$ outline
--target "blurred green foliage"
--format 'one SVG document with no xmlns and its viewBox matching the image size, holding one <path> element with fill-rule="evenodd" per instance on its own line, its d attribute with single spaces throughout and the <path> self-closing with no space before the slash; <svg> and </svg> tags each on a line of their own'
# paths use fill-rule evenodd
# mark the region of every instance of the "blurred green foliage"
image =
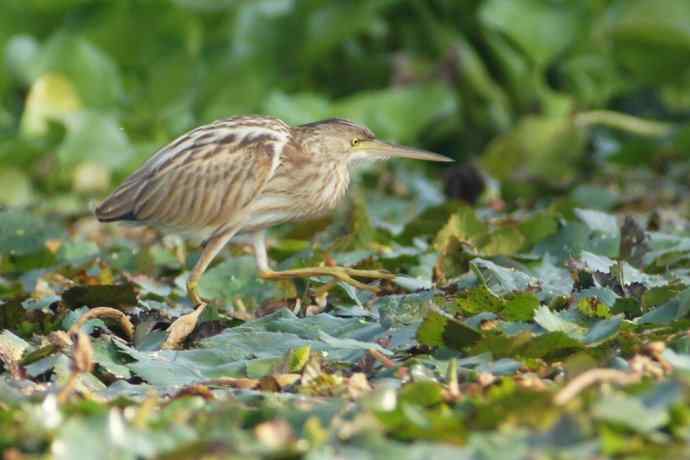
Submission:
<svg viewBox="0 0 690 460">
<path fill-rule="evenodd" d="M 167 141 L 198 124 L 237 114 L 266 112 L 296 124 L 330 116 L 348 117 L 368 125 L 381 137 L 434 149 L 459 159 L 479 158 L 486 172 L 505 182 L 506 198 L 533 197 L 539 191 L 510 181 L 533 177 L 555 187 L 573 182 L 600 143 L 606 143 L 606 157 L 627 158 L 654 147 L 617 132 L 592 130 L 600 124 L 622 127 L 608 116 L 586 116 L 594 110 L 616 110 L 632 115 L 678 122 L 687 121 L 690 104 L 690 6 L 686 0 L 461 0 L 409 1 L 375 0 L 328 2 L 313 0 L 175 0 L 167 1 L 5 0 L 0 18 L 0 48 L 4 67 L 0 75 L 0 176 L 13 190 L 0 198 L 0 203 L 28 206 L 57 191 L 102 194 Z M 83 202 L 73 197 L 58 203 L 72 210 L 84 209 Z M 632 130 L 668 134 L 665 124 Z M 683 149 L 690 143 L 689 135 L 684 135 Z"/>
</svg>

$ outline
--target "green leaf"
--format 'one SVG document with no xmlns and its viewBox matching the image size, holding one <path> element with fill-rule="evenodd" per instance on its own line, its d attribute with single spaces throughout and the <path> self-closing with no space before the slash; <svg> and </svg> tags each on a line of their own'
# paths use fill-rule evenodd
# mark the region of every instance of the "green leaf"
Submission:
<svg viewBox="0 0 690 460">
<path fill-rule="evenodd" d="M 639 317 L 636 322 L 639 324 L 643 324 L 666 325 L 685 317 L 690 310 L 690 287 L 679 293 L 668 301 Z"/>
<path fill-rule="evenodd" d="M 526 245 L 526 239 L 522 232 L 517 228 L 511 226 L 499 228 L 490 233 L 483 242 L 481 249 L 482 254 L 488 256 L 513 255 Z"/>
<path fill-rule="evenodd" d="M 50 239 L 58 238 L 63 236 L 63 231 L 54 222 L 50 222 L 33 214 L 17 210 L 0 211 L 0 253 L 16 256 L 24 256 L 37 253 L 45 250 L 46 246 L 46 242 Z"/>
<path fill-rule="evenodd" d="M 584 150 L 583 136 L 579 129 L 574 125 L 570 117 L 542 117 L 532 116 L 523 118 L 511 131 L 496 138 L 487 147 L 482 156 L 481 163 L 488 173 L 500 180 L 505 180 L 529 177 L 535 177 L 555 185 L 562 184 L 572 179 L 576 170 L 576 165 Z"/>
<path fill-rule="evenodd" d="M 333 3 L 315 3 L 320 6 L 306 15 L 305 36 L 305 45 L 304 54 L 307 59 L 315 60 L 330 52 L 333 52 L 334 48 L 340 46 L 368 28 L 372 28 L 379 19 L 379 13 L 383 6 L 389 4 L 390 0 L 356 0 L 347 4 L 337 2 Z"/>
<path fill-rule="evenodd" d="M 583 314 L 588 317 L 597 318 L 606 318 L 610 316 L 610 311 L 609 307 L 606 303 L 602 302 L 596 297 L 582 297 L 577 303 L 577 307 L 579 311 Z"/>
<path fill-rule="evenodd" d="M 514 268 L 509 268 L 503 267 L 489 260 L 478 258 L 474 258 L 470 264 L 473 269 L 482 279 L 489 289 L 497 294 L 502 295 L 518 291 L 524 291 L 531 287 L 538 284 L 537 280 L 530 275 Z"/>
<path fill-rule="evenodd" d="M 0 205 L 4 205 L 12 207 L 23 207 L 28 205 L 33 202 L 35 197 L 33 187 L 30 178 L 21 170 L 14 168 L 0 168 L 0 183 L 3 184 L 3 192 L 0 196 Z"/>
<path fill-rule="evenodd" d="M 586 328 L 574 322 L 564 318 L 561 313 L 551 311 L 547 306 L 540 306 L 536 311 L 534 315 L 534 321 L 547 331 L 552 332 L 563 332 L 572 337 L 576 338 L 580 338 L 584 336 Z"/>
<path fill-rule="evenodd" d="M 108 108 L 115 106 L 124 97 L 124 88 L 121 76 L 116 63 L 107 55 L 93 44 L 81 37 L 74 36 L 64 33 L 57 33 L 49 39 L 39 52 L 37 58 L 32 64 L 28 72 L 32 79 L 49 72 L 61 72 L 68 76 L 75 86 L 80 96 L 89 107 Z"/>
<path fill-rule="evenodd" d="M 334 103 L 332 113 L 364 124 L 374 131 L 378 137 L 386 140 L 408 144 L 412 144 L 426 125 L 431 122 L 434 117 L 453 112 L 455 108 L 455 99 L 449 87 L 442 84 L 433 84 L 429 85 L 412 85 L 381 90 L 363 91 L 349 98 Z"/>
<path fill-rule="evenodd" d="M 264 104 L 267 113 L 270 113 L 277 117 L 282 119 L 291 124 L 296 125 L 307 123 L 322 119 L 328 118 L 331 110 L 329 100 L 325 97 L 321 95 L 308 93 L 304 93 L 288 95 L 282 92 L 275 91 L 269 95 Z"/>
<path fill-rule="evenodd" d="M 88 241 L 67 241 L 61 245 L 57 255 L 59 261 L 76 264 L 82 262 L 86 259 L 94 257 L 99 254 L 99 247 L 94 242 Z"/>
<path fill-rule="evenodd" d="M 571 337 L 567 334 L 561 331 L 554 331 L 538 336 L 531 340 L 515 353 L 519 356 L 523 356 L 527 358 L 538 358 L 555 359 L 570 354 L 575 351 L 582 349 L 581 342 Z"/>
<path fill-rule="evenodd" d="M 399 327 L 404 325 L 415 324 L 422 320 L 426 311 L 426 306 L 433 296 L 430 290 L 425 292 L 400 295 L 391 295 L 378 298 L 371 307 L 374 311 L 378 310 L 382 326 L 387 327 Z"/>
<path fill-rule="evenodd" d="M 649 275 L 635 268 L 625 261 L 615 261 L 607 257 L 591 253 L 587 251 L 582 251 L 580 260 L 586 269 L 592 272 L 597 272 L 614 275 L 626 286 L 636 283 L 640 283 L 646 287 L 655 287 L 667 285 L 668 281 L 660 275 Z M 620 269 L 622 266 L 622 274 Z"/>
<path fill-rule="evenodd" d="M 558 229 L 558 220 L 553 214 L 545 212 L 539 212 L 532 215 L 518 225 L 519 230 L 525 237 L 525 248 L 530 248 L 547 237 L 556 233 Z"/>
<path fill-rule="evenodd" d="M 85 111 L 70 115 L 67 122 L 67 134 L 63 142 L 58 148 L 57 157 L 63 166 L 73 166 L 85 161 L 98 163 L 113 169 L 120 169 L 127 165 L 134 156 L 134 150 L 130 143 L 128 138 L 118 121 L 112 116 L 92 111 Z"/>
<path fill-rule="evenodd" d="M 481 287 L 472 288 L 464 292 L 459 296 L 457 298 L 456 302 L 459 308 L 466 314 L 472 315 L 487 311 L 497 313 L 503 309 L 505 304 L 502 298 L 498 297 L 484 286 L 479 286 Z"/>
<path fill-rule="evenodd" d="M 288 357 L 287 368 L 289 372 L 300 372 L 304 367 L 309 359 L 311 350 L 310 346 L 303 346 L 290 350 Z"/>
<path fill-rule="evenodd" d="M 463 206 L 457 211 L 451 215 L 447 223 L 439 232 L 435 239 L 434 246 L 436 250 L 442 253 L 448 250 L 452 241 L 456 241 L 469 244 L 476 247 L 488 232 L 488 226 L 478 219 L 474 210 L 468 206 Z"/>
<path fill-rule="evenodd" d="M 690 32 L 685 26 L 690 20 L 690 5 L 683 0 L 664 0 L 662 9 L 654 0 L 633 0 L 625 4 L 625 8 L 616 9 L 609 25 L 610 34 L 614 47 L 614 55 L 625 68 L 647 81 L 656 83 L 666 80 L 672 80 L 674 76 L 687 71 L 690 54 Z"/>
<path fill-rule="evenodd" d="M 637 398 L 618 393 L 614 393 L 601 399 L 593 406 L 592 411 L 594 417 L 598 420 L 626 428 L 639 433 L 647 434 L 659 429 L 666 425 L 669 421 L 669 413 L 664 409 L 656 409 L 647 407 Z"/>
<path fill-rule="evenodd" d="M 73 84 L 66 76 L 60 73 L 48 73 L 40 76 L 34 81 L 27 96 L 25 107 L 21 122 L 21 133 L 28 138 L 39 137 L 50 133 L 50 122 L 59 122 L 65 124 L 69 122 L 71 116 L 82 108 L 83 104 L 76 92 Z"/>
<path fill-rule="evenodd" d="M 595 347 L 615 337 L 619 330 L 623 320 L 622 314 L 614 317 L 597 321 L 590 329 L 582 340 L 588 347 Z"/>
<path fill-rule="evenodd" d="M 536 310 L 540 304 L 539 300 L 536 295 L 530 292 L 519 292 L 521 293 L 510 294 L 506 297 L 506 301 L 502 311 L 502 315 L 506 320 L 513 321 L 528 321 L 533 319 Z"/>
<path fill-rule="evenodd" d="M 537 65 L 543 68 L 547 66 L 552 59 L 572 44 L 577 36 L 581 26 L 584 26 L 581 8 L 578 3 L 560 4 L 555 4 L 546 0 L 491 0 L 484 3 L 480 10 L 480 21 L 484 27 L 500 31 L 510 37 L 531 59 Z"/>
<path fill-rule="evenodd" d="M 204 298 L 220 299 L 227 303 L 233 303 L 237 298 L 241 298 L 249 308 L 253 309 L 261 305 L 266 300 L 273 298 L 280 297 L 280 289 L 276 283 L 261 280 L 256 269 L 256 262 L 254 256 L 241 256 L 232 258 L 208 270 L 201 279 L 199 287 L 200 295 Z"/>
<path fill-rule="evenodd" d="M 615 217 L 612 215 L 597 211 L 581 209 L 574 209 L 575 215 L 584 223 L 585 223 L 592 232 L 589 237 L 589 243 L 593 252 L 611 257 L 618 257 L 620 245 L 620 230 Z"/>
<path fill-rule="evenodd" d="M 542 258 L 540 265 L 532 268 L 532 273 L 540 282 L 541 288 L 538 294 L 539 298 L 546 303 L 551 302 L 554 298 L 563 297 L 569 297 L 573 289 L 574 281 L 570 272 L 566 269 L 556 265 L 551 256 L 548 254 Z"/>
<path fill-rule="evenodd" d="M 600 211 L 610 211 L 613 206 L 619 203 L 621 199 L 620 195 L 610 189 L 595 185 L 585 184 L 580 184 L 574 188 L 571 194 L 572 199 L 581 207 L 586 207 Z"/>
<path fill-rule="evenodd" d="M 478 341 L 481 337 L 481 333 L 477 330 L 459 321 L 438 309 L 431 309 L 420 326 L 417 331 L 417 340 L 421 343 L 431 346 L 445 346 L 456 350 L 460 350 Z"/>
<path fill-rule="evenodd" d="M 415 404 L 424 407 L 432 406 L 441 403 L 443 400 L 443 386 L 436 382 L 430 381 L 421 381 L 408 384 L 401 389 L 399 397 L 401 402 Z"/>
<path fill-rule="evenodd" d="M 332 336 L 325 332 L 321 331 L 319 334 L 319 339 L 325 343 L 335 348 L 346 350 L 362 350 L 367 351 L 372 349 L 384 354 L 389 354 L 393 353 L 376 343 L 357 340 L 350 338 L 337 338 Z"/>
<path fill-rule="evenodd" d="M 109 338 L 99 337 L 101 338 L 92 341 L 94 361 L 106 372 L 117 379 L 131 379 L 131 371 L 126 365 L 118 349 L 114 346 Z"/>
<path fill-rule="evenodd" d="M 461 208 L 461 213 L 464 212 L 464 205 L 455 201 L 450 201 L 439 205 L 427 208 L 407 224 L 398 240 L 403 244 L 412 242 L 413 239 L 423 235 L 437 235 L 441 230 L 447 226 L 450 218 L 457 209 Z"/>
</svg>

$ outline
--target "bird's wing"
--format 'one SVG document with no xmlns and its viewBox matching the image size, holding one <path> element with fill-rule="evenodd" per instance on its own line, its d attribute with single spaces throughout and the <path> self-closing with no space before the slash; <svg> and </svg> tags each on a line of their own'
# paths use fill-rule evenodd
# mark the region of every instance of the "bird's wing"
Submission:
<svg viewBox="0 0 690 460">
<path fill-rule="evenodd" d="M 200 127 L 178 138 L 160 150 L 111 194 L 96 210 L 96 216 L 102 221 L 128 220 L 182 230 L 200 230 L 231 223 L 251 203 L 264 187 L 279 165 L 282 152 L 289 140 L 290 132 L 288 126 L 280 120 L 266 117 L 242 117 L 218 121 L 212 124 Z"/>
</svg>

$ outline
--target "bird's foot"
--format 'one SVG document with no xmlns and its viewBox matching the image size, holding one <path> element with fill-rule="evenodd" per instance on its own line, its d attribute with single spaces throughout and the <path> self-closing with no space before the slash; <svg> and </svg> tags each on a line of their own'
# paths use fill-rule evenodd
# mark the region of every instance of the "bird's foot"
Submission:
<svg viewBox="0 0 690 460">
<path fill-rule="evenodd" d="M 305 278 L 317 276 L 328 276 L 358 288 L 378 293 L 379 289 L 356 280 L 354 277 L 373 279 L 392 279 L 396 276 L 385 271 L 375 270 L 362 270 L 335 266 L 337 267 L 315 267 L 301 268 L 277 272 L 273 271 L 263 271 L 260 275 L 263 279 L 276 280 L 295 278 Z"/>
</svg>

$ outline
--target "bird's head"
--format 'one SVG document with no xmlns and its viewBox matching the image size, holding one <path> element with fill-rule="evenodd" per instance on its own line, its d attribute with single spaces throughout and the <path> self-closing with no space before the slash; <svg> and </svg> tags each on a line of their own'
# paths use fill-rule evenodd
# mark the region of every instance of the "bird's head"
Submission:
<svg viewBox="0 0 690 460">
<path fill-rule="evenodd" d="M 403 158 L 442 162 L 449 162 L 453 159 L 435 153 L 381 141 L 367 128 L 346 120 L 334 118 L 301 125 L 296 128 L 302 144 L 312 153 L 325 159 L 345 163 L 350 163 L 357 160 L 371 160 L 395 158 Z"/>
</svg>

